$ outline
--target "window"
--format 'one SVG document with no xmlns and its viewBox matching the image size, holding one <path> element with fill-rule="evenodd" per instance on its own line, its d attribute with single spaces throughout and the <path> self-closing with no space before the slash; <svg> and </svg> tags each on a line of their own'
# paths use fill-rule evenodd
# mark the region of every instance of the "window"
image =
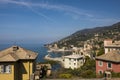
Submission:
<svg viewBox="0 0 120 80">
<path fill-rule="evenodd" d="M 108 68 L 112 68 L 112 64 L 109 62 L 108 61 L 107 66 Z"/>
<path fill-rule="evenodd" d="M 6 73 L 10 73 L 11 71 L 11 66 L 9 65 L 4 65 L 4 72 Z"/>
<path fill-rule="evenodd" d="M 76 61 L 76 59 L 73 60 Z"/>
<path fill-rule="evenodd" d="M 104 71 L 100 70 L 97 72 L 101 75 L 104 73 L 102 72 Z"/>
<path fill-rule="evenodd" d="M 73 64 L 76 65 L 76 63 Z"/>
<path fill-rule="evenodd" d="M 81 55 L 83 55 L 83 52 L 81 52 Z"/>
<path fill-rule="evenodd" d="M 103 62 L 102 61 L 98 61 L 98 65 L 101 66 L 103 66 Z"/>
<path fill-rule="evenodd" d="M 4 68 L 3 67 L 5 66 L 1 65 L 0 66 L 0 73 L 3 73 L 4 72 Z"/>
<path fill-rule="evenodd" d="M 0 73 L 10 73 L 11 71 L 11 66 L 9 65 L 0 65 Z"/>
<path fill-rule="evenodd" d="M 69 61 L 71 61 L 71 58 L 69 58 Z"/>
</svg>

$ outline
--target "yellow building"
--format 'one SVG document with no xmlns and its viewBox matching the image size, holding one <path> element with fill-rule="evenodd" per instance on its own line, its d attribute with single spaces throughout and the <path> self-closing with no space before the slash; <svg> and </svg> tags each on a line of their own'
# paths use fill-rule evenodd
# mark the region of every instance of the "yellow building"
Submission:
<svg viewBox="0 0 120 80">
<path fill-rule="evenodd" d="M 35 60 L 37 56 L 37 53 L 33 52 L 29 50 L 27 50 L 18 46 L 13 46 L 4 50 L 0 51 L 0 80 L 30 80 L 30 78 L 33 73 L 35 69 L 34 70 L 35 66 Z"/>
</svg>

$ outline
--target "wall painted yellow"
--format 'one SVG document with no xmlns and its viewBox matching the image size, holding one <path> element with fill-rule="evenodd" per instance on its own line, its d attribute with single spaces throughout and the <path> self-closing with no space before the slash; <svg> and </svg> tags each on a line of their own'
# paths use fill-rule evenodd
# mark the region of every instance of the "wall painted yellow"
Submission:
<svg viewBox="0 0 120 80">
<path fill-rule="evenodd" d="M 30 75 L 34 72 L 32 71 L 33 69 L 33 62 L 29 61 L 22 61 L 22 66 L 24 66 L 24 68 L 22 68 L 22 80 L 29 80 Z"/>
<path fill-rule="evenodd" d="M 11 73 L 0 73 L 0 80 L 14 80 L 15 77 L 14 72 L 14 65 L 16 64 L 12 63 L 4 63 L 1 65 L 9 65 L 7 64 L 11 65 Z"/>
<path fill-rule="evenodd" d="M 11 65 L 11 73 L 0 73 L 0 80 L 31 80 L 29 78 L 32 73 L 33 73 L 33 63 L 35 62 L 27 60 L 26 60 L 22 60 L 14 63 L 0 63 L 0 64 L 5 65 L 6 64 Z"/>
</svg>

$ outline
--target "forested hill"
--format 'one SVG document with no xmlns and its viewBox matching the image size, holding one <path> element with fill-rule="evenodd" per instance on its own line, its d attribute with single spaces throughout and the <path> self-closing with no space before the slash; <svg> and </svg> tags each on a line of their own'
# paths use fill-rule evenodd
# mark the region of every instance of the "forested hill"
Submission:
<svg viewBox="0 0 120 80">
<path fill-rule="evenodd" d="M 90 29 L 88 29 L 80 30 L 67 37 L 60 40 L 56 42 L 53 43 L 56 43 L 60 46 L 71 45 L 78 46 L 85 42 L 85 41 L 93 39 L 91 40 L 94 40 L 97 36 L 102 42 L 102 40 L 110 38 L 108 39 L 119 40 L 120 40 L 120 22 L 117 23 L 110 26 L 98 27 Z"/>
</svg>

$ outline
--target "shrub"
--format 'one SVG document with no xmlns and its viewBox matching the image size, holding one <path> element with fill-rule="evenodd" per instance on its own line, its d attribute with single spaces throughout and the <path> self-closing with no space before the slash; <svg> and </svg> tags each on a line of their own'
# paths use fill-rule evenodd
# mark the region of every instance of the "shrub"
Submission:
<svg viewBox="0 0 120 80">
<path fill-rule="evenodd" d="M 120 78 L 120 73 L 116 73 L 112 72 L 112 77 L 115 77 Z"/>
<path fill-rule="evenodd" d="M 86 78 L 95 78 L 96 76 L 94 72 L 95 71 L 89 70 L 85 70 L 87 71 L 82 72 L 81 77 Z"/>
<path fill-rule="evenodd" d="M 72 75 L 68 73 L 64 74 L 60 74 L 59 77 L 59 78 L 63 78 L 68 79 L 72 77 Z"/>
</svg>

